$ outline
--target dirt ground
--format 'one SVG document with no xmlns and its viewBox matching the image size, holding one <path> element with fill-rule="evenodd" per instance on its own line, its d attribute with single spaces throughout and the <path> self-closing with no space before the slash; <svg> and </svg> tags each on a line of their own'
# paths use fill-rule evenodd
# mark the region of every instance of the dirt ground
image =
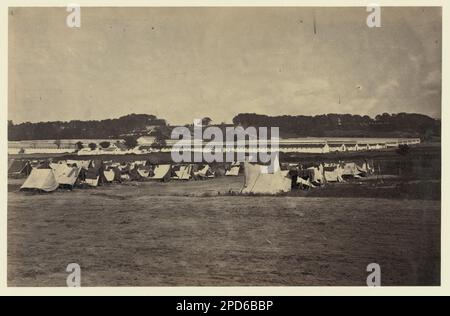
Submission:
<svg viewBox="0 0 450 316">
<path fill-rule="evenodd" d="M 221 286 L 270 285 L 274 286 L 325 285 L 366 285 L 366 266 L 373 262 L 381 265 L 381 285 L 440 285 L 440 201 L 436 200 L 351 196 L 241 196 L 227 195 L 230 190 L 239 190 L 243 181 L 242 177 L 224 177 L 206 181 L 174 182 L 165 183 L 135 182 L 44 194 L 35 194 L 17 191 L 23 179 L 10 179 L 8 198 L 8 286 L 66 286 L 66 266 L 73 261 L 81 266 L 81 286 L 193 286 L 198 285 Z"/>
</svg>

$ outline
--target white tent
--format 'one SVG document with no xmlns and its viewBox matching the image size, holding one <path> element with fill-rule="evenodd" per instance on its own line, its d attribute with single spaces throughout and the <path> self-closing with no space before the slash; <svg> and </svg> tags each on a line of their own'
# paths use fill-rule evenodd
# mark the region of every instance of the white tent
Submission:
<svg viewBox="0 0 450 316">
<path fill-rule="evenodd" d="M 154 174 L 153 176 L 149 176 L 148 179 L 157 180 L 163 180 L 167 178 L 170 178 L 171 165 L 167 164 L 163 165 L 157 165 L 154 170 L 153 169 Z"/>
<path fill-rule="evenodd" d="M 229 171 L 228 169 L 225 173 L 225 176 L 238 176 L 239 174 L 240 168 L 240 164 L 234 164 L 236 165 L 231 165 L 231 167 Z"/>
<path fill-rule="evenodd" d="M 175 176 L 172 177 L 172 179 L 179 180 L 189 180 L 191 177 L 192 169 L 192 165 L 183 165 L 178 168 L 180 169 L 175 171 Z"/>
<path fill-rule="evenodd" d="M 137 169 L 137 173 L 138 172 L 140 176 L 145 178 L 149 177 L 150 171 L 152 170 L 148 169 Z"/>
<path fill-rule="evenodd" d="M 98 186 L 99 178 L 101 177 L 97 176 L 96 178 L 87 178 L 85 179 L 85 183 L 89 185 L 90 186 L 94 186 L 94 187 Z"/>
<path fill-rule="evenodd" d="M 308 178 L 308 180 L 304 180 L 303 178 L 299 177 L 297 179 L 297 184 L 309 187 L 315 187 L 311 182 Z"/>
<path fill-rule="evenodd" d="M 118 166 L 119 170 L 121 170 L 122 171 L 127 169 L 131 169 L 132 168 L 127 165 L 120 165 Z"/>
<path fill-rule="evenodd" d="M 55 178 L 54 174 L 52 169 L 32 169 L 30 174 L 20 189 L 30 189 L 41 190 L 47 192 L 53 191 L 57 189 L 59 185 Z"/>
<path fill-rule="evenodd" d="M 344 181 L 342 177 L 343 173 L 343 168 L 338 164 L 330 164 L 324 168 L 324 177 L 327 182 L 342 182 Z"/>
<path fill-rule="evenodd" d="M 261 168 L 261 172 L 265 174 L 272 173 L 274 173 L 280 170 L 279 155 L 278 157 L 278 153 L 271 162 L 271 164 L 266 166 L 267 165 L 262 165 Z"/>
<path fill-rule="evenodd" d="M 361 172 L 356 164 L 357 163 L 351 162 L 349 163 L 345 163 L 343 167 L 343 171 L 342 175 L 345 176 L 351 176 L 355 178 L 360 178 L 361 176 L 360 177 Z"/>
<path fill-rule="evenodd" d="M 368 162 L 365 162 L 361 164 L 363 165 L 356 165 L 356 167 L 360 173 L 364 174 L 365 175 L 369 175 L 374 173 L 373 161 L 372 163 Z"/>
<path fill-rule="evenodd" d="M 89 168 L 91 160 L 68 160 L 65 162 L 69 165 L 73 165 L 74 163 L 77 167 L 82 168 L 86 170 Z"/>
<path fill-rule="evenodd" d="M 319 167 L 309 167 L 308 170 L 312 170 L 312 173 L 310 181 L 313 183 L 319 184 L 323 184 L 324 183 L 323 166 L 321 163 Z"/>
<path fill-rule="evenodd" d="M 61 185 L 66 185 L 71 186 L 73 187 L 77 181 L 80 170 L 80 168 L 76 167 L 70 167 L 65 164 L 57 163 L 59 164 L 50 164 L 50 166 L 53 171 L 56 181 Z"/>
<path fill-rule="evenodd" d="M 279 170 L 279 166 L 273 173 L 264 173 L 268 166 L 257 165 L 253 165 L 245 161 L 244 167 L 245 177 L 245 183 L 241 191 L 242 193 L 247 194 L 279 194 L 277 193 L 287 192 L 291 190 L 291 179 L 288 175 L 289 171 L 285 171 Z"/>
<path fill-rule="evenodd" d="M 121 174 L 120 176 L 121 180 L 126 180 L 124 181 L 130 180 L 130 178 L 129 174 L 128 174 L 124 173 L 126 174 Z"/>
<path fill-rule="evenodd" d="M 203 168 L 195 172 L 194 171 L 194 175 L 204 178 L 214 178 L 214 173 L 211 169 L 209 165 L 205 165 Z"/>
<path fill-rule="evenodd" d="M 104 174 L 107 181 L 109 182 L 113 182 L 115 178 L 115 171 L 112 169 L 108 170 L 104 170 Z"/>
</svg>

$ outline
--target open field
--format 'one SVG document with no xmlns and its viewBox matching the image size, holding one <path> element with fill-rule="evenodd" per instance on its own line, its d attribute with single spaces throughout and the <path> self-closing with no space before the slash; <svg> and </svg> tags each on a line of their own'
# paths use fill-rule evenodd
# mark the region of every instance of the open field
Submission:
<svg viewBox="0 0 450 316">
<path fill-rule="evenodd" d="M 81 264 L 82 286 L 250 285 L 366 285 L 366 265 L 375 261 L 381 265 L 383 285 L 440 285 L 440 199 L 376 198 L 355 193 L 353 197 L 334 197 L 331 193 L 353 183 L 344 183 L 310 192 L 305 197 L 292 191 L 290 196 L 240 196 L 226 195 L 230 189 L 238 190 L 242 184 L 242 177 L 224 177 L 206 181 L 172 182 L 167 183 L 137 182 L 86 189 L 76 189 L 71 192 L 61 190 L 50 194 L 35 194 L 16 191 L 24 179 L 9 179 L 8 208 L 8 286 L 65 286 L 67 264 L 73 262 Z"/>
</svg>

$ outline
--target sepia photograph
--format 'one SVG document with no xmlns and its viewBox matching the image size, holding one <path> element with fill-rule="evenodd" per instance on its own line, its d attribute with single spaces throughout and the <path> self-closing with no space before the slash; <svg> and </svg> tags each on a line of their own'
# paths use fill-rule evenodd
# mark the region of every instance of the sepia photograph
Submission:
<svg viewBox="0 0 450 316">
<path fill-rule="evenodd" d="M 442 7 L 409 6 L 307 7 L 85 7 L 74 4 L 57 7 L 8 7 L 7 153 L 7 287 L 224 287 L 441 286 L 441 193 Z"/>
</svg>

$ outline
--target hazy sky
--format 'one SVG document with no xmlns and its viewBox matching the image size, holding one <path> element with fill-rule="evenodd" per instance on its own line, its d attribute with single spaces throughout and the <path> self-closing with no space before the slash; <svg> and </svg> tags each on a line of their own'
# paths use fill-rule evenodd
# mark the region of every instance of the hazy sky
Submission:
<svg viewBox="0 0 450 316">
<path fill-rule="evenodd" d="M 271 115 L 309 115 L 329 113 L 377 114 L 384 112 L 417 112 L 441 118 L 441 8 L 381 8 L 382 28 L 370 28 L 366 26 L 367 8 L 89 8 L 81 8 L 81 27 L 72 29 L 66 26 L 67 9 L 63 8 L 14 8 L 9 13 L 9 118 L 16 123 L 26 121 L 80 120 L 114 118 L 131 113 L 155 114 L 173 124 L 192 122 L 194 118 L 209 116 L 217 123 L 230 121 L 239 112 L 252 112 Z M 316 35 L 313 26 L 314 14 L 316 22 Z"/>
</svg>

